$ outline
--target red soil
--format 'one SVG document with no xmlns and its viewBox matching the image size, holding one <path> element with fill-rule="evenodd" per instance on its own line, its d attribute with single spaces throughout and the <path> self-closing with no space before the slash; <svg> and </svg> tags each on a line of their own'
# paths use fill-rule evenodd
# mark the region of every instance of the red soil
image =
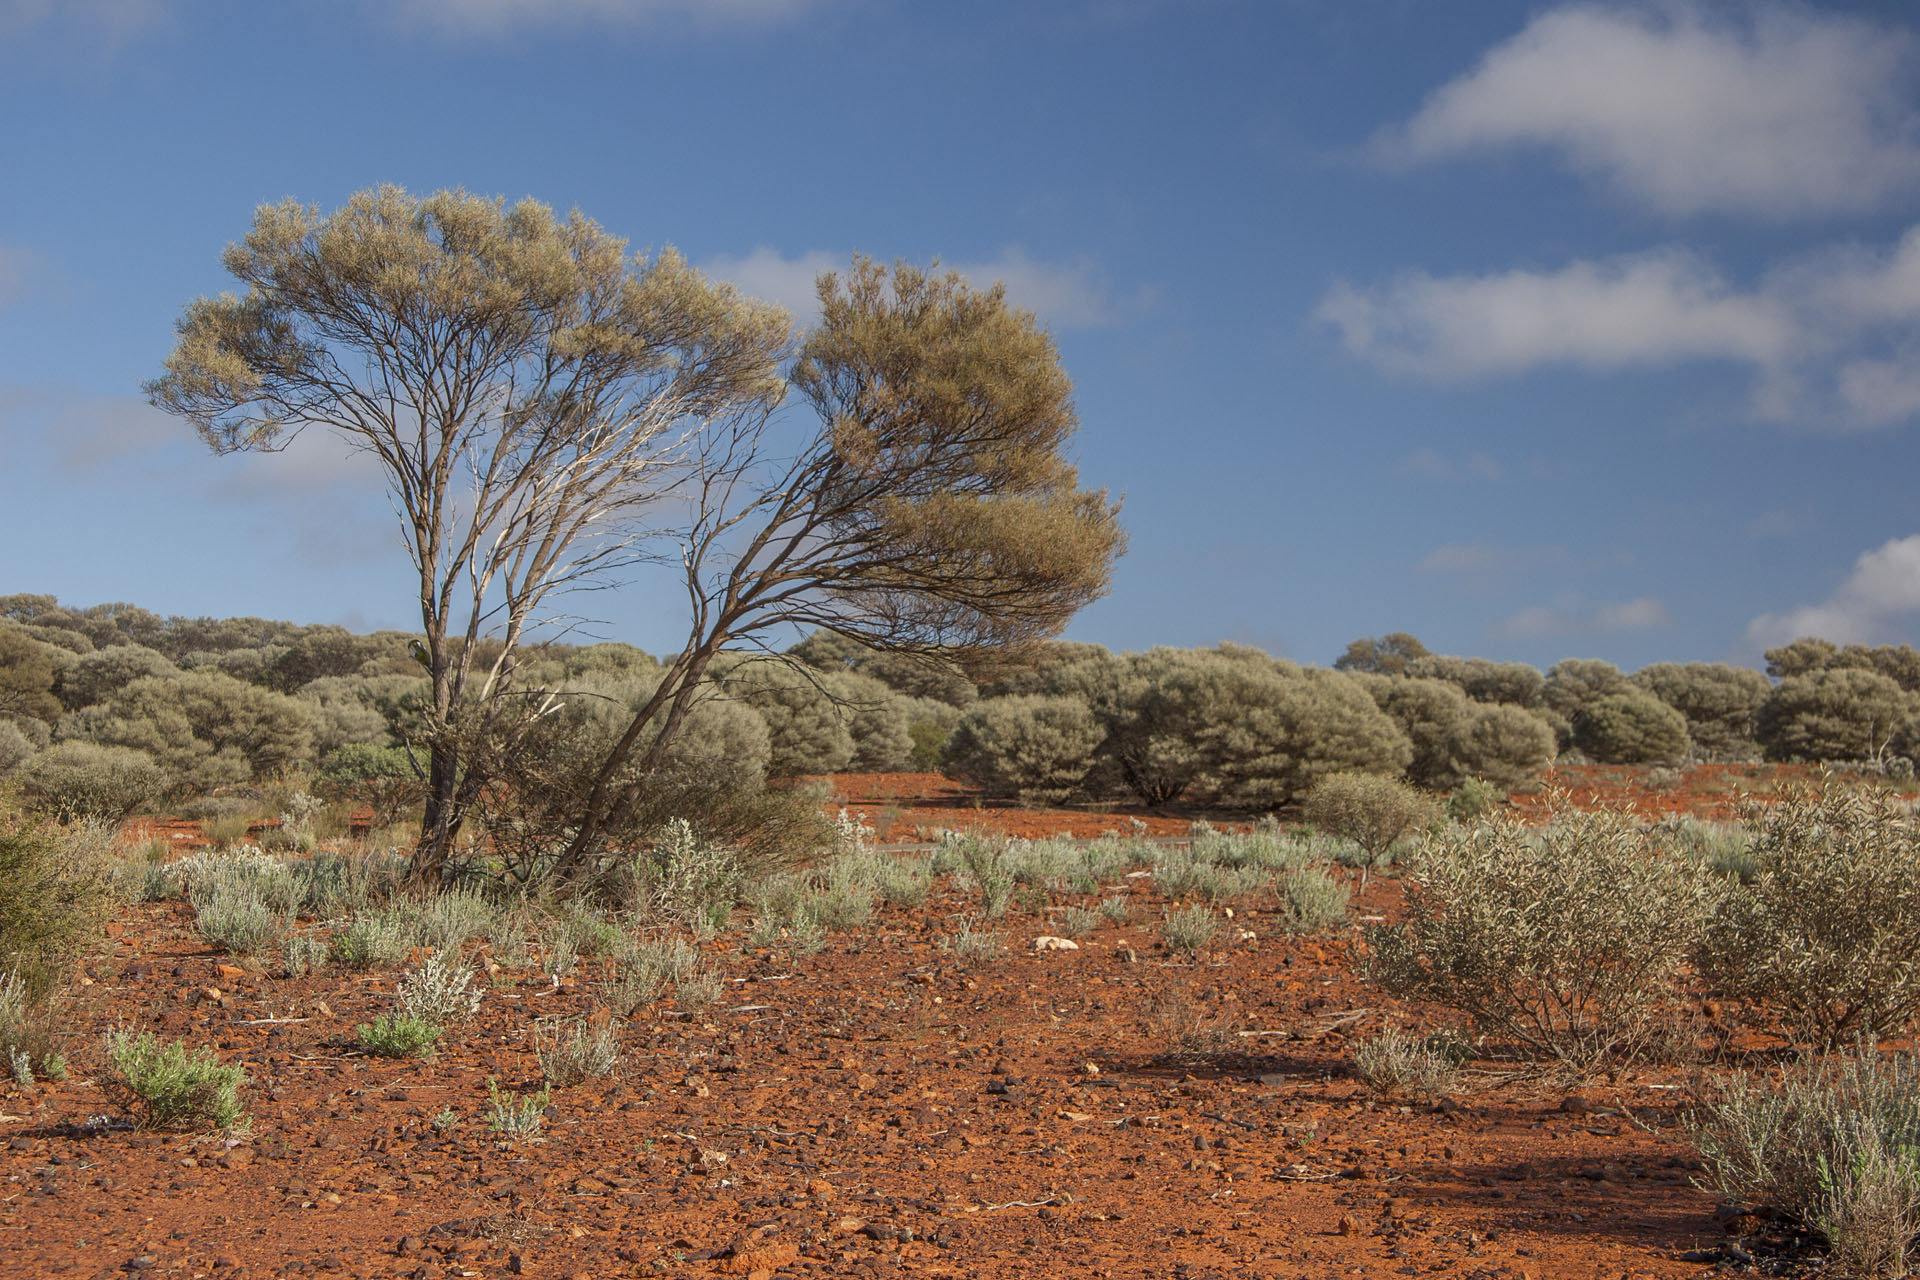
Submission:
<svg viewBox="0 0 1920 1280">
<path fill-rule="evenodd" d="M 971 967 L 936 945 L 971 903 L 943 889 L 920 911 L 887 910 L 813 957 L 749 947 L 740 929 L 704 949 L 726 992 L 709 1010 L 644 1007 L 620 1034 L 624 1059 L 614 1078 L 556 1092 L 540 1138 L 504 1144 L 484 1124 L 488 1077 L 522 1094 L 539 1086 L 533 1020 L 596 1010 L 597 962 L 558 992 L 520 962 L 502 965 L 476 1020 L 451 1029 L 435 1059 L 399 1062 L 365 1056 L 352 1029 L 392 1006 L 395 973 L 268 977 L 207 949 L 183 903 L 133 906 L 114 924 L 66 1013 L 73 1078 L 0 1093 L 0 1273 L 8 1276 L 351 1277 L 908 1276 L 1311 1277 L 1437 1274 L 1486 1280 L 1700 1275 L 1679 1253 L 1725 1239 L 1675 1132 L 1682 1076 L 1638 1073 L 1574 1098 L 1486 1073 L 1457 1104 L 1435 1111 L 1374 1103 L 1351 1074 L 1350 1044 L 1400 1009 L 1352 980 L 1348 938 L 1299 939 L 1277 931 L 1263 899 L 1235 912 L 1233 932 L 1196 964 L 1166 955 L 1150 938 L 1166 903 L 1145 879 L 1131 879 L 1132 923 L 1099 925 L 1074 952 L 1032 951 L 1069 899 L 1005 918 L 1006 955 Z M 146 1133 L 89 1120 L 121 1113 L 102 1079 L 101 1034 L 115 1025 L 148 1026 L 246 1065 L 250 1136 Z M 1170 1000 L 1226 1030 L 1224 1055 L 1183 1064 L 1163 1058 L 1173 1041 L 1147 1011 Z M 1397 907 L 1397 885 L 1376 880 L 1355 913 L 1380 917 Z M 446 1107 L 459 1121 L 443 1134 L 431 1122 Z"/>
</svg>

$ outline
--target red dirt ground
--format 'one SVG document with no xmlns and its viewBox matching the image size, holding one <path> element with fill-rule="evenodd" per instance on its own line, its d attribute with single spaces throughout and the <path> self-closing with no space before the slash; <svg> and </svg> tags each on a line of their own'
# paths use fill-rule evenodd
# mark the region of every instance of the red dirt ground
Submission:
<svg viewBox="0 0 1920 1280">
<path fill-rule="evenodd" d="M 396 974 L 340 971 L 294 980 L 248 971 L 201 942 L 185 903 L 130 906 L 113 925 L 67 1010 L 73 1078 L 0 1094 L 0 1276 L 359 1277 L 899 1276 L 1296 1277 L 1439 1275 L 1475 1280 L 1697 1276 L 1704 1268 L 1679 1255 L 1726 1239 L 1676 1132 L 1684 1076 L 1641 1072 L 1571 1097 L 1482 1069 L 1471 1091 L 1439 1111 L 1376 1103 L 1350 1072 L 1350 1044 L 1402 1009 L 1353 981 L 1348 940 L 1295 938 L 1276 931 L 1265 900 L 1238 912 L 1225 939 L 1195 963 L 1169 956 L 1150 939 L 1167 902 L 1134 877 L 1130 924 L 1101 924 L 1072 952 L 1034 952 L 1035 936 L 1057 932 L 1066 897 L 1010 913 L 1002 958 L 969 966 L 937 945 L 972 903 L 942 889 L 918 912 L 889 909 L 812 957 L 747 946 L 740 927 L 704 950 L 726 993 L 704 1011 L 658 1002 L 625 1026 L 616 1076 L 556 1093 L 540 1137 L 506 1144 L 485 1127 L 486 1080 L 526 1093 L 540 1083 L 531 1035 L 536 1019 L 596 1011 L 597 961 L 559 991 L 522 963 L 499 967 L 478 1017 L 453 1029 L 430 1061 L 366 1057 L 352 1028 L 391 1007 Z M 117 1129 L 99 1048 L 105 1030 L 147 1026 L 246 1065 L 251 1134 L 233 1138 Z M 1229 1032 L 1225 1056 L 1178 1064 L 1147 1011 L 1170 1004 Z M 1376 878 L 1354 914 L 1381 918 L 1397 907 L 1398 885 Z M 431 1122 L 446 1107 L 459 1121 L 442 1133 Z"/>
</svg>

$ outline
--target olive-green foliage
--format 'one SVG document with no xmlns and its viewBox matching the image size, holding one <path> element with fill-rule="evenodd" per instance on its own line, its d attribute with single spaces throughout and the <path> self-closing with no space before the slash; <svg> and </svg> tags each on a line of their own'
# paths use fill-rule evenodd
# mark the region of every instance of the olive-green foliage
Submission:
<svg viewBox="0 0 1920 1280">
<path fill-rule="evenodd" d="M 980 691 L 981 697 L 999 697 L 1030 694 L 1073 695 L 1092 701 L 1090 684 L 1102 681 L 1115 656 L 1103 646 L 1079 642 L 1053 640 L 1023 649 L 1017 662 L 997 668 Z"/>
<path fill-rule="evenodd" d="M 1104 652 L 1087 654 L 1060 672 L 1094 708 L 1106 731 L 1100 751 L 1101 770 L 1147 805 L 1168 805 L 1205 786 L 1219 762 L 1209 757 L 1203 738 L 1212 718 L 1231 713 L 1228 703 L 1235 680 L 1234 658 L 1220 651 L 1159 648 L 1114 658 Z"/>
<path fill-rule="evenodd" d="M 375 827 L 391 825 L 424 799 L 424 782 L 414 757 L 402 748 L 376 745 L 370 742 L 352 742 L 334 749 L 322 761 L 313 781 L 316 791 L 331 799 L 366 805 L 373 810 Z"/>
<path fill-rule="evenodd" d="M 1802 637 L 1789 644 L 1766 650 L 1764 656 L 1767 666 L 1767 674 L 1781 680 L 1817 672 L 1829 666 L 1838 652 L 1837 646 L 1828 641 L 1813 637 Z"/>
<path fill-rule="evenodd" d="M 1619 813 L 1561 811 L 1544 828 L 1532 829 L 1510 819 L 1442 830 L 1420 847 L 1406 876 L 1407 912 L 1403 923 L 1368 928 L 1365 976 L 1396 996 L 1427 1000 L 1468 1014 L 1482 1031 L 1507 1039 L 1527 1054 L 1586 1070 L 1636 1054 L 1653 1038 L 1660 1015 L 1676 997 L 1681 972 L 1705 919 L 1709 900 L 1704 871 L 1689 860 L 1662 856 L 1645 832 Z"/>
<path fill-rule="evenodd" d="M 308 706 L 315 720 L 314 755 L 323 756 L 349 744 L 397 745 L 395 730 L 403 727 L 414 729 L 418 707 L 430 697 L 430 685 L 416 676 L 385 674 L 370 676 L 351 675 L 319 677 L 296 690 L 297 699 Z"/>
<path fill-rule="evenodd" d="M 1308 866 L 1284 873 L 1276 879 L 1275 885 L 1280 907 L 1276 922 L 1288 932 L 1310 934 L 1324 932 L 1344 924 L 1347 918 L 1350 893 L 1347 886 L 1322 867 Z"/>
<path fill-rule="evenodd" d="M 1508 704 L 1480 705 L 1471 712 L 1452 741 L 1449 758 L 1452 774 L 1456 780 L 1480 779 L 1498 787 L 1513 788 L 1533 778 L 1552 764 L 1557 741 L 1554 729 L 1541 716 Z"/>
<path fill-rule="evenodd" d="M 1530 708 L 1542 705 L 1545 679 L 1537 669 L 1522 663 L 1499 663 L 1486 659 L 1439 655 L 1431 655 L 1412 659 L 1406 665 L 1405 674 L 1411 677 L 1444 679 L 1458 685 L 1476 702 L 1501 703 Z"/>
<path fill-rule="evenodd" d="M 987 699 L 964 712 L 947 741 L 943 757 L 946 770 L 981 787 L 989 795 L 1018 798 L 1028 804 L 1060 803 L 1077 792 L 1092 766 L 1094 753 L 1103 736 L 1090 708 L 1078 698 L 1025 695 Z"/>
<path fill-rule="evenodd" d="M 11 721 L 0 719 L 0 779 L 12 772 L 33 755 L 37 749 L 35 744 L 25 731 Z"/>
<path fill-rule="evenodd" d="M 211 1050 L 205 1048 L 189 1053 L 183 1041 L 162 1044 L 150 1031 L 134 1035 L 125 1029 L 109 1033 L 104 1050 L 120 1087 L 143 1105 L 145 1122 L 152 1127 L 183 1127 L 209 1125 L 224 1129 L 233 1127 L 245 1117 L 237 1095 L 246 1078 L 241 1065 L 222 1066 Z"/>
<path fill-rule="evenodd" d="M 82 825 L 57 828 L 17 816 L 0 815 L 0 973 L 17 973 L 29 982 L 34 998 L 43 997 L 82 952 L 87 939 L 96 933 L 113 906 L 111 882 L 113 831 L 106 825 Z"/>
<path fill-rule="evenodd" d="M 765 778 L 771 748 L 766 721 L 749 706 L 709 685 L 710 695 L 697 702 L 657 770 L 643 781 L 630 766 L 614 775 L 616 786 L 644 782 L 634 806 L 618 816 L 609 830 L 611 850 L 645 847 L 675 818 L 685 818 L 703 841 L 732 848 L 743 860 L 748 874 L 758 874 L 821 842 L 824 824 L 809 794 L 797 788 L 770 788 Z M 577 823 L 597 774 L 627 720 L 659 684 L 659 673 L 643 670 L 635 674 L 587 674 L 561 692 L 559 709 L 538 721 L 495 766 L 503 785 L 483 798 L 483 820 L 495 846 L 516 878 L 539 882 Z M 614 877 L 610 893 L 632 889 L 631 861 L 625 852 L 608 852 L 596 878 Z"/>
<path fill-rule="evenodd" d="M 1546 673 L 1542 694 L 1544 705 L 1570 721 L 1598 699 L 1623 692 L 1628 686 L 1628 679 L 1614 664 L 1599 660 L 1569 658 L 1554 664 Z"/>
<path fill-rule="evenodd" d="M 1793 792 L 1757 815 L 1750 854 L 1753 870 L 1744 883 L 1728 884 L 1700 948 L 1699 965 L 1715 985 L 1732 995 L 1772 1007 L 1799 1041 L 1828 1045 L 1898 1034 L 1920 1011 L 1920 878 L 1913 855 L 1920 842 L 1920 827 L 1897 799 L 1882 791 L 1829 784 L 1817 792 Z"/>
<path fill-rule="evenodd" d="M 1431 655 L 1417 638 L 1405 632 L 1393 632 L 1377 638 L 1367 637 L 1351 642 L 1342 655 L 1333 665 L 1336 670 L 1353 673 L 1372 673 L 1387 676 L 1405 676 L 1410 662 Z"/>
<path fill-rule="evenodd" d="M 59 737 L 145 751 L 180 783 L 201 789 L 270 776 L 309 758 L 315 721 L 310 709 L 299 701 L 217 673 L 191 671 L 176 677 L 140 677 L 120 689 L 106 703 L 76 711 L 62 720 Z"/>
<path fill-rule="evenodd" d="M 370 1052 L 383 1057 L 399 1058 L 430 1055 L 444 1031 L 438 1023 L 398 1013 L 378 1015 L 372 1023 L 359 1025 L 355 1034 L 359 1043 Z"/>
<path fill-rule="evenodd" d="M 1499 789 L 1484 779 L 1470 777 L 1462 781 L 1448 794 L 1445 808 L 1448 817 L 1458 822 L 1471 822 L 1484 816 L 1504 798 Z"/>
<path fill-rule="evenodd" d="M 1211 767 L 1198 794 L 1229 806 L 1268 809 L 1302 798 L 1321 777 L 1344 771 L 1400 775 L 1411 758 L 1411 746 L 1396 724 L 1377 705 L 1358 681 L 1339 672 L 1319 669 L 1289 669 L 1269 659 L 1232 661 L 1220 717 L 1201 731 L 1201 746 Z"/>
<path fill-rule="evenodd" d="M 1456 683 L 1432 678 L 1389 678 L 1385 676 L 1359 674 L 1355 677 L 1406 735 L 1412 753 L 1405 773 L 1417 785 L 1436 789 L 1451 786 L 1457 779 L 1456 756 L 1469 720 L 1483 707 L 1472 702 Z"/>
<path fill-rule="evenodd" d="M 1765 651 L 1768 674 L 1782 680 L 1827 670 L 1857 670 L 1874 672 L 1890 679 L 1907 693 L 1920 692 L 1920 653 L 1908 645 L 1869 646 L 1853 644 L 1838 648 L 1830 642 L 1815 638 L 1801 638 L 1788 645 Z"/>
<path fill-rule="evenodd" d="M 169 775 L 145 752 L 123 747 L 98 745 L 86 742 L 62 742 L 34 755 L 15 774 L 24 798 L 34 810 L 53 815 L 63 822 L 77 820 L 116 821 L 160 798 L 169 787 Z"/>
<path fill-rule="evenodd" d="M 1806 1059 L 1767 1082 L 1740 1072 L 1716 1087 L 1688 1119 L 1690 1135 L 1704 1162 L 1707 1179 L 1730 1203 L 1782 1211 L 1826 1237 L 1829 1266 L 1845 1276 L 1908 1277 L 1920 1256 L 1920 1061 L 1910 1052 L 1883 1058 L 1871 1045 L 1863 1045 L 1835 1060 Z"/>
<path fill-rule="evenodd" d="M 177 676 L 180 670 L 163 654 L 141 645 L 119 643 L 79 656 L 61 671 L 56 691 L 66 710 L 72 711 L 104 702 L 138 678 Z"/>
<path fill-rule="evenodd" d="M 1773 690 L 1771 682 L 1758 670 L 1713 663 L 1658 663 L 1641 669 L 1632 675 L 1629 682 L 1652 693 L 1684 716 L 1695 753 L 1711 761 L 1755 759 L 1759 750 L 1755 737 L 1756 717 Z"/>
<path fill-rule="evenodd" d="M 931 772 L 939 768 L 945 745 L 961 714 L 958 709 L 944 702 L 926 698 L 908 699 L 908 736 L 911 744 L 907 762 L 908 767 L 916 771 Z"/>
<path fill-rule="evenodd" d="M 33 720 L 50 723 L 60 717 L 61 705 L 54 693 L 56 681 L 56 661 L 54 652 L 17 626 L 0 626 L 0 719 Z"/>
<path fill-rule="evenodd" d="M 855 745 L 849 715 L 837 702 L 827 686 L 827 676 L 777 659 L 751 659 L 723 666 L 718 677 L 726 692 L 758 713 L 766 722 L 770 745 L 767 769 L 772 777 L 832 773 L 846 769 L 855 756 Z"/>
<path fill-rule="evenodd" d="M 1342 773 L 1328 775 L 1318 780 L 1303 802 L 1302 815 L 1308 823 L 1355 842 L 1373 863 L 1383 859 L 1397 845 L 1440 821 L 1440 807 L 1427 796 L 1395 779 L 1379 775 Z"/>
<path fill-rule="evenodd" d="M 850 767 L 858 771 L 890 773 L 910 766 L 914 743 L 911 728 L 918 711 L 915 703 L 922 701 L 903 696 L 878 679 L 860 672 L 826 673 L 822 682 L 845 720 L 855 748 Z"/>
<path fill-rule="evenodd" d="M 951 707 L 966 707 L 979 697 L 974 684 L 954 663 L 937 655 L 881 651 L 820 629 L 789 649 L 787 654 L 823 671 L 851 671 L 876 679 L 904 696 L 940 702 Z"/>
<path fill-rule="evenodd" d="M 1686 756 L 1689 745 L 1685 716 L 1651 694 L 1633 687 L 1624 692 L 1609 694 L 1592 701 L 1579 712 L 1574 725 L 1574 745 L 1599 763 L 1622 764 L 1679 761 Z"/>
<path fill-rule="evenodd" d="M 1756 734 L 1770 760 L 1837 761 L 1877 760 L 1884 756 L 1892 739 L 1915 713 L 1915 699 L 1889 677 L 1861 668 L 1832 667 L 1782 679 L 1758 714 Z"/>
</svg>

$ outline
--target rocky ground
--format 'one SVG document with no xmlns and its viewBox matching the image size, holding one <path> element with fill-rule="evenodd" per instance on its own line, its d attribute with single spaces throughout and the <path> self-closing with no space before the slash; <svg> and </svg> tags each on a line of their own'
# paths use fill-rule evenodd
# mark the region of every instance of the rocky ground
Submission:
<svg viewBox="0 0 1920 1280">
<path fill-rule="evenodd" d="M 624 1025 L 614 1075 L 553 1093 L 538 1133 L 512 1141 L 488 1128 L 488 1081 L 525 1096 L 541 1085 L 533 1035 L 544 1020 L 600 1011 L 597 961 L 555 988 L 539 970 L 471 943 L 492 984 L 478 1011 L 424 1061 L 368 1057 L 353 1028 L 392 1007 L 396 971 L 275 977 L 210 950 L 181 901 L 127 907 L 66 1008 L 71 1078 L 0 1091 L 0 1273 L 9 1276 L 703 1276 L 1481 1277 L 1684 1277 L 1708 1272 L 1736 1230 L 1700 1189 L 1678 1125 L 1686 1074 L 1652 1069 L 1569 1095 L 1479 1062 L 1460 1097 L 1436 1109 L 1376 1100 L 1352 1074 L 1350 1046 L 1389 1016 L 1418 1026 L 1420 1017 L 1354 982 L 1348 937 L 1288 937 L 1256 899 L 1196 961 L 1169 954 L 1154 938 L 1167 903 L 1142 876 L 1128 881 L 1132 920 L 1099 925 L 1072 950 L 1035 950 L 1066 900 L 1019 905 L 1000 922 L 1004 953 L 968 962 L 940 946 L 968 903 L 943 884 L 920 910 L 887 909 L 811 956 L 749 945 L 741 928 L 704 947 L 723 994 L 701 1009 L 657 1001 Z M 149 1027 L 245 1064 L 250 1128 L 232 1135 L 138 1131 L 106 1083 L 101 1037 L 115 1026 Z M 1399 888 L 1377 878 L 1354 907 L 1357 918 L 1391 914 Z"/>
</svg>

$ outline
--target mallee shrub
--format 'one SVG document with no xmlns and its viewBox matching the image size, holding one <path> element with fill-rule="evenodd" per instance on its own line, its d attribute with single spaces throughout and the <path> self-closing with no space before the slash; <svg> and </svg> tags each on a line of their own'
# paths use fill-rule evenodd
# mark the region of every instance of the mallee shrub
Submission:
<svg viewBox="0 0 1920 1280">
<path fill-rule="evenodd" d="M 1557 1061 L 1580 1072 L 1634 1057 L 1654 1038 L 1661 1016 L 1676 998 L 1681 973 L 1708 909 L 1707 873 L 1687 859 L 1660 856 L 1646 832 L 1618 813 L 1561 811 L 1544 828 L 1532 829 L 1505 817 L 1466 828 L 1447 828 L 1420 846 L 1406 875 L 1407 909 L 1403 923 L 1369 928 L 1365 976 L 1396 996 L 1426 1000 L 1467 1014 L 1481 1031 L 1508 1041 L 1528 1056 Z"/>
</svg>

